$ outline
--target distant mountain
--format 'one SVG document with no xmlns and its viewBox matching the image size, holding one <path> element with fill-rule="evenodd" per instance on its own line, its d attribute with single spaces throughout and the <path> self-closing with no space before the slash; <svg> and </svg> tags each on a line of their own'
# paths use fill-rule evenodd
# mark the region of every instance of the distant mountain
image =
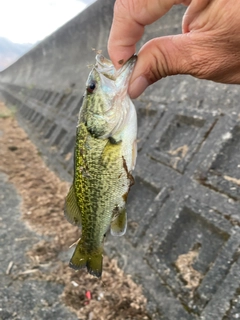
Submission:
<svg viewBox="0 0 240 320">
<path fill-rule="evenodd" d="M 16 61 L 19 58 L 32 48 L 34 44 L 28 44 L 30 43 L 24 44 L 14 43 L 7 39 L 6 38 L 0 37 L 0 71 L 4 70 L 6 68 Z"/>
</svg>

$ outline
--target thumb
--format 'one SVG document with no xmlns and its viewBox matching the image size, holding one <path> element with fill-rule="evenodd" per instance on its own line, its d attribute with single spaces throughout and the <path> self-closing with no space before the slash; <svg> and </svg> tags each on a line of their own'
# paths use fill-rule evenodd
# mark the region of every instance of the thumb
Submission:
<svg viewBox="0 0 240 320">
<path fill-rule="evenodd" d="M 150 85 L 164 77 L 177 74 L 192 74 L 192 49 L 190 33 L 178 35 L 156 38 L 146 43 L 139 52 L 138 59 L 131 78 L 128 91 L 131 98 L 136 98 Z"/>
</svg>

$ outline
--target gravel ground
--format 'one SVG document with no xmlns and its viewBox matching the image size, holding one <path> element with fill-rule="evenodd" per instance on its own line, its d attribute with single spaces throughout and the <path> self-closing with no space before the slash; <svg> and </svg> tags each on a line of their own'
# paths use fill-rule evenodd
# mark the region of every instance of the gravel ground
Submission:
<svg viewBox="0 0 240 320">
<path fill-rule="evenodd" d="M 25 273 L 30 267 L 28 259 L 22 253 L 28 250 L 42 238 L 29 230 L 21 219 L 20 205 L 21 199 L 13 185 L 8 182 L 8 176 L 0 172 L 0 214 L 1 218 L 0 223 L 0 257 L 1 261 L 0 268 L 0 320 L 11 319 L 77 319 L 76 315 L 70 312 L 61 302 L 58 297 L 63 292 L 63 285 L 49 281 L 33 280 L 28 278 L 31 274 Z"/>
</svg>

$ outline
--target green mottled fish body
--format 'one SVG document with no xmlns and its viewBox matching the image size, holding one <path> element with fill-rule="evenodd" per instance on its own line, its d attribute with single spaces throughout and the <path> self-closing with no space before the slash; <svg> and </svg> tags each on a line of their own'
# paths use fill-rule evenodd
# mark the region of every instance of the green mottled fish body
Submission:
<svg viewBox="0 0 240 320">
<path fill-rule="evenodd" d="M 77 129 L 74 162 L 74 179 L 65 203 L 65 215 L 71 223 L 82 227 L 81 238 L 77 245 L 69 265 L 76 269 L 87 267 L 89 273 L 100 278 L 102 271 L 103 239 L 110 226 L 112 235 L 120 236 L 125 233 L 127 225 L 127 219 L 125 207 L 128 193 L 133 181 L 131 173 L 135 165 L 137 151 L 136 146 L 137 124 L 136 111 L 127 93 L 128 82 L 137 57 L 132 57 L 119 71 L 115 70 L 111 62 L 101 55 L 97 55 L 96 62 L 88 78 L 86 92 L 80 112 Z"/>
</svg>

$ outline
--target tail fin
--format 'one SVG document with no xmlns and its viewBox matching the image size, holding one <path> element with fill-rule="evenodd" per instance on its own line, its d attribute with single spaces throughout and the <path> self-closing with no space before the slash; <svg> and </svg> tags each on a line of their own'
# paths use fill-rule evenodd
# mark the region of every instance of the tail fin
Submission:
<svg viewBox="0 0 240 320">
<path fill-rule="evenodd" d="M 99 278 L 101 277 L 102 271 L 103 247 L 99 247 L 98 249 L 91 252 L 87 252 L 83 249 L 83 245 L 80 240 L 76 247 L 72 257 L 70 261 L 69 266 L 74 269 L 77 270 L 87 267 L 88 273 Z"/>
</svg>

